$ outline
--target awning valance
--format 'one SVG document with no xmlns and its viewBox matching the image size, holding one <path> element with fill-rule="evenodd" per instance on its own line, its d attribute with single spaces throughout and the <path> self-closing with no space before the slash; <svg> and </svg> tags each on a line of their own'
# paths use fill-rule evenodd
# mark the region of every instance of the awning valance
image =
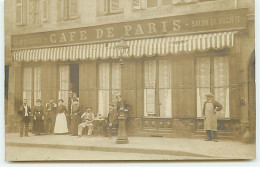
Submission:
<svg viewBox="0 0 260 173">
<path fill-rule="evenodd" d="M 185 52 L 200 51 L 205 51 L 211 49 L 221 49 L 234 46 L 234 36 L 236 33 L 236 31 L 230 32 L 212 33 L 195 35 L 175 36 L 171 37 L 155 38 L 144 39 L 134 40 L 128 40 L 127 43 L 129 45 L 129 49 L 126 58 L 130 58 L 132 57 L 136 58 L 143 57 L 164 56 L 170 54 L 176 54 Z M 25 50 L 17 50 L 13 51 L 13 56 L 15 61 L 70 61 L 85 60 L 108 59 L 116 59 L 121 56 L 118 52 L 115 47 L 118 42 L 113 42 L 92 44 L 67 46 L 48 48 L 41 48 Z"/>
</svg>

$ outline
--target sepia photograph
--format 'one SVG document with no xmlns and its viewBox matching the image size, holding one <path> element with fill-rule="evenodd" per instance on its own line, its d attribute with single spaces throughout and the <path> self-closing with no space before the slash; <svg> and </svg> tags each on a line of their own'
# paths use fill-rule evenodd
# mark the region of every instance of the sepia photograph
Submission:
<svg viewBox="0 0 260 173">
<path fill-rule="evenodd" d="M 5 142 L 5 161 L 10 162 L 95 161 L 211 161 L 252 160 L 256 159 L 256 97 L 255 74 L 255 0 L 250 0 L 4 0 L 4 94 Z"/>
</svg>

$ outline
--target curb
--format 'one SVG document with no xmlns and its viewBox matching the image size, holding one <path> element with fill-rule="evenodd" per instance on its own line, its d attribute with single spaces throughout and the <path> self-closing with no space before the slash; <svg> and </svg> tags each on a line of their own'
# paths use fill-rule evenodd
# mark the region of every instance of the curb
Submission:
<svg viewBox="0 0 260 173">
<path fill-rule="evenodd" d="M 112 152 L 132 153 L 149 154 L 167 155 L 182 156 L 190 156 L 195 157 L 210 158 L 212 159 L 217 158 L 212 156 L 199 154 L 181 151 L 168 150 L 164 150 L 137 148 L 127 148 L 113 147 L 109 147 L 89 146 L 84 146 L 68 145 L 64 145 L 44 144 L 38 144 L 26 143 L 6 142 L 6 146 L 22 147 L 26 147 L 45 148 L 63 149 L 72 150 L 82 150 L 93 151 Z"/>
</svg>

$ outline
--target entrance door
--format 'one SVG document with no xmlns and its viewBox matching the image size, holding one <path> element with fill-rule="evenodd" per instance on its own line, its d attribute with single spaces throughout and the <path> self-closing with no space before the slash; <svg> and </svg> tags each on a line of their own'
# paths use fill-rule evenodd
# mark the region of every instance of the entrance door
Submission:
<svg viewBox="0 0 260 173">
<path fill-rule="evenodd" d="M 60 65 L 59 68 L 59 91 L 58 96 L 59 94 L 59 99 L 63 99 L 66 107 L 68 106 L 69 92 L 71 91 L 77 94 L 78 97 L 79 95 L 79 65 L 77 64 L 71 64 L 67 65 L 67 64 L 65 65 Z"/>
</svg>

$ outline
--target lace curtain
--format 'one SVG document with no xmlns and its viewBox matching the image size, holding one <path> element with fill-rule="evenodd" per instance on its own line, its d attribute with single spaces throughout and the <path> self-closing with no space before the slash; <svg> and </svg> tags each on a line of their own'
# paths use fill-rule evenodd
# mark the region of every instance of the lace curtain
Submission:
<svg viewBox="0 0 260 173">
<path fill-rule="evenodd" d="M 115 104 L 117 103 L 117 100 L 116 95 L 119 94 L 120 94 L 121 86 L 121 70 L 120 63 L 112 63 L 112 103 Z"/>
<path fill-rule="evenodd" d="M 61 65 L 63 66 L 59 66 L 59 79 L 60 79 L 59 83 L 60 81 L 59 85 L 60 83 L 59 92 L 59 99 L 63 99 L 64 100 L 64 104 L 67 108 L 68 107 L 69 87 L 69 65 Z"/>
<path fill-rule="evenodd" d="M 109 71 L 110 73 L 109 67 L 109 63 L 100 63 L 99 66 L 99 98 L 98 109 L 98 113 L 99 113 L 103 116 L 107 116 L 109 112 L 109 79 Z"/>
<path fill-rule="evenodd" d="M 172 109 L 171 84 L 171 63 L 170 63 L 166 60 L 160 60 L 159 63 L 159 101 L 160 117 L 172 117 Z"/>
<path fill-rule="evenodd" d="M 35 67 L 34 70 L 34 105 L 36 105 L 36 101 L 37 99 L 41 99 L 41 68 L 39 67 Z"/>
<path fill-rule="evenodd" d="M 30 67 L 25 67 L 23 71 L 23 99 L 27 99 L 28 103 L 28 104 L 31 108 L 32 104 L 32 68 Z"/>
<path fill-rule="evenodd" d="M 156 101 L 155 101 L 156 75 L 156 61 L 154 60 L 152 61 L 145 61 L 144 64 L 144 116 L 154 116 L 156 115 L 155 106 Z"/>
<path fill-rule="evenodd" d="M 197 58 L 196 69 L 197 91 L 197 117 L 201 117 L 202 113 L 203 105 L 206 99 L 204 94 L 211 93 L 210 88 L 212 87 L 214 90 L 214 94 L 215 100 L 217 100 L 223 107 L 222 111 L 218 112 L 217 113 L 218 118 L 229 118 L 229 70 L 228 57 L 215 57 L 211 59 L 211 58 L 207 57 L 203 57 L 201 58 Z M 213 69 L 211 69 L 210 61 L 214 61 Z M 214 72 L 214 77 L 215 78 L 211 79 L 211 73 Z M 214 81 L 214 86 L 211 86 L 211 80 L 212 81 Z"/>
<path fill-rule="evenodd" d="M 228 58 L 226 57 L 215 57 L 214 60 L 214 92 L 215 98 L 221 105 L 222 103 L 223 108 L 221 111 L 217 112 L 217 116 L 220 118 L 229 118 L 229 69 Z"/>
</svg>

